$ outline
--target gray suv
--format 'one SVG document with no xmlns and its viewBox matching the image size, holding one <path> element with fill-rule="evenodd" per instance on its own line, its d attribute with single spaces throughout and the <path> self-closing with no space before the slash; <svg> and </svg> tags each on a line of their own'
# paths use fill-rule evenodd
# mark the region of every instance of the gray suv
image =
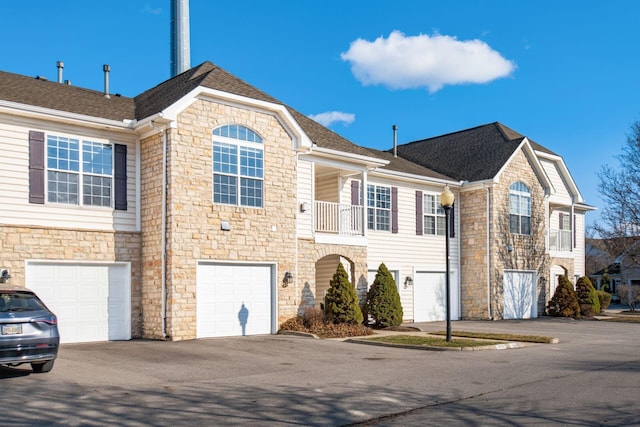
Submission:
<svg viewBox="0 0 640 427">
<path fill-rule="evenodd" d="M 48 372 L 52 369 L 57 355 L 59 344 L 59 335 L 57 325 L 57 318 L 31 290 L 14 286 L 0 284 L 0 365 L 15 366 L 26 363 L 30 363 L 33 371 L 38 373 Z"/>
</svg>

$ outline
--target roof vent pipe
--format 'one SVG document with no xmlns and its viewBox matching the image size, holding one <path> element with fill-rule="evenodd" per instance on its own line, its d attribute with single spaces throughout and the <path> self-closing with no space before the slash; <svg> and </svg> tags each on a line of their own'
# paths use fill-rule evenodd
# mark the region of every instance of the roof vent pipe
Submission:
<svg viewBox="0 0 640 427">
<path fill-rule="evenodd" d="M 190 39 L 189 16 L 189 0 L 171 0 L 171 78 L 189 69 L 190 67 Z"/>
<path fill-rule="evenodd" d="M 393 153 L 394 157 L 397 157 L 397 125 L 393 125 L 392 127 L 393 131 Z"/>
<path fill-rule="evenodd" d="M 64 63 L 61 61 L 57 61 L 58 77 L 58 83 L 62 83 L 63 81 L 63 73 Z"/>
<path fill-rule="evenodd" d="M 104 77 L 104 97 L 106 98 L 110 98 L 109 91 L 109 79 L 110 65 L 106 64 L 103 65 Z"/>
</svg>

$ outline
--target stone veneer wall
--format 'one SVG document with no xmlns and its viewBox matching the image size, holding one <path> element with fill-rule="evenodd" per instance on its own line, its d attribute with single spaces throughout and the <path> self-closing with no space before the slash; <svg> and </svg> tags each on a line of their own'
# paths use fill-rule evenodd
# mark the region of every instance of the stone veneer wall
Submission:
<svg viewBox="0 0 640 427">
<path fill-rule="evenodd" d="M 549 277 L 549 256 L 545 248 L 546 225 L 545 194 L 541 183 L 532 166 L 522 150 L 516 153 L 499 178 L 499 183 L 492 188 L 492 234 L 491 238 L 492 246 L 492 277 L 491 293 L 492 303 L 492 313 L 494 318 L 502 318 L 503 308 L 503 277 L 504 270 L 517 270 L 536 271 L 538 276 L 537 289 L 538 315 L 544 313 L 544 308 L 547 297 L 545 289 L 544 281 L 539 279 Z M 531 235 L 520 235 L 511 233 L 509 227 L 509 186 L 516 181 L 520 181 L 527 185 L 531 192 Z"/>
<path fill-rule="evenodd" d="M 308 309 L 314 307 L 317 298 L 316 291 L 316 270 L 315 266 L 317 261 L 329 255 L 339 255 L 347 259 L 351 262 L 356 283 L 352 283 L 356 289 L 362 305 L 363 301 L 362 285 L 365 284 L 364 294 L 366 295 L 367 265 L 367 247 L 358 246 L 323 244 L 317 244 L 311 239 L 298 239 L 298 278 L 296 282 L 296 306 L 283 307 L 283 316 L 279 319 L 279 323 L 298 314 L 302 314 Z"/>
<path fill-rule="evenodd" d="M 282 287 L 280 282 L 283 271 L 295 271 L 297 238 L 296 233 L 296 154 L 292 146 L 292 139 L 274 116 L 254 111 L 203 100 L 198 100 L 179 115 L 177 127 L 168 131 L 169 159 L 168 163 L 167 282 L 168 295 L 167 332 L 171 340 L 192 339 L 196 337 L 196 268 L 198 260 L 277 263 L 278 269 L 277 278 L 278 316 L 279 320 L 295 312 L 298 302 L 295 286 Z M 212 151 L 212 130 L 224 124 L 241 124 L 258 133 L 264 140 L 264 208 L 253 208 L 213 204 Z M 161 139 L 157 137 L 142 142 L 143 198 L 142 202 L 143 238 L 143 283 L 145 302 L 152 311 L 145 315 L 145 330 L 149 336 L 157 336 L 160 325 L 160 233 L 160 188 L 161 170 L 148 172 L 147 167 L 157 168 L 161 161 Z M 231 231 L 221 231 L 221 221 L 229 221 Z"/>
<path fill-rule="evenodd" d="M 139 233 L 90 230 L 59 229 L 31 226 L 0 226 L 0 252 L 1 256 L 0 267 L 9 268 L 11 275 L 11 283 L 20 286 L 25 286 L 25 260 L 40 260 L 89 262 L 93 261 L 104 262 L 131 262 L 131 320 L 133 337 L 141 337 L 142 333 L 140 320 L 141 312 L 141 270 L 140 249 L 141 241 Z"/>
</svg>

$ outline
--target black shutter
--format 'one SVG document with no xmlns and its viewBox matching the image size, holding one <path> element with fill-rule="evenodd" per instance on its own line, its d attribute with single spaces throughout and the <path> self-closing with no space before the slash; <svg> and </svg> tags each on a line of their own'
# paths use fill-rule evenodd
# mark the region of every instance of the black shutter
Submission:
<svg viewBox="0 0 640 427">
<path fill-rule="evenodd" d="M 449 222 L 450 220 L 449 227 L 449 237 L 454 238 L 455 236 L 455 203 L 454 203 L 451 208 L 449 214 Z"/>
<path fill-rule="evenodd" d="M 114 144 L 114 187 L 115 203 L 114 205 L 116 210 L 127 210 L 127 146 L 120 144 Z"/>
<path fill-rule="evenodd" d="M 36 204 L 44 204 L 45 200 L 45 185 L 44 132 L 34 131 L 29 131 L 29 202 Z"/>
<path fill-rule="evenodd" d="M 398 200 L 397 187 L 391 187 L 391 211 L 392 219 L 391 217 L 392 223 L 392 233 L 398 233 Z"/>
<path fill-rule="evenodd" d="M 416 191 L 415 196 L 416 207 L 415 211 L 416 219 L 416 235 L 423 235 L 423 195 L 422 191 Z"/>
</svg>

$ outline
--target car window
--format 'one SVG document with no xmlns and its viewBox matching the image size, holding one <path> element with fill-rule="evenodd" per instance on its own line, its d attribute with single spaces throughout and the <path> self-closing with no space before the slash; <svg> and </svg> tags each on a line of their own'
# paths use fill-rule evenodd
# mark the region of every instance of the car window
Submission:
<svg viewBox="0 0 640 427">
<path fill-rule="evenodd" d="M 0 312 L 17 311 L 34 311 L 45 310 L 45 309 L 41 302 L 33 294 L 22 292 L 8 292 L 0 294 Z"/>
</svg>

